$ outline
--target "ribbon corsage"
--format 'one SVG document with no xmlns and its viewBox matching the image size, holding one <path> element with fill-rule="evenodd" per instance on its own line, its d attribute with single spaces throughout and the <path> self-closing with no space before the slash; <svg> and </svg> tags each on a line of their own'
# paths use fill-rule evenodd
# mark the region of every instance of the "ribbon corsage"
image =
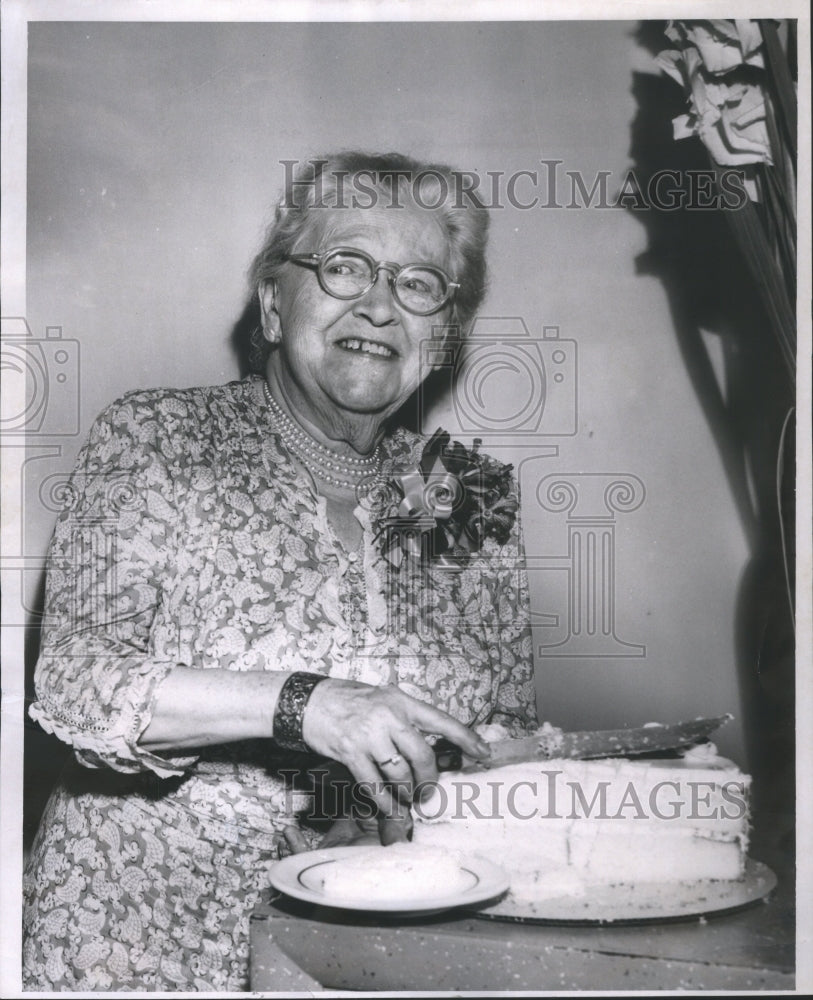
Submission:
<svg viewBox="0 0 813 1000">
<path fill-rule="evenodd" d="M 429 559 L 458 563 L 480 549 L 487 538 L 494 537 L 500 545 L 508 540 L 518 509 L 517 499 L 510 495 L 512 467 L 479 452 L 481 439 L 475 439 L 471 450 L 451 440 L 449 434 L 439 429 L 425 446 L 417 469 L 398 474 L 390 482 L 399 501 L 395 514 L 383 520 L 379 538 L 383 555 L 394 567 L 399 567 L 406 557 Z"/>
</svg>

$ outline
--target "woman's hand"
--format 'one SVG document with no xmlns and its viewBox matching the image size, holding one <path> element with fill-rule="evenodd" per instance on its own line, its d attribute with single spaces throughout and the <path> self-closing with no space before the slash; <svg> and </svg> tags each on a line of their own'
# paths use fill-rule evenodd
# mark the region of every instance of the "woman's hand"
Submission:
<svg viewBox="0 0 813 1000">
<path fill-rule="evenodd" d="M 374 820 L 358 820 L 343 818 L 335 821 L 318 845 L 319 849 L 343 846 L 379 845 L 386 842 L 381 839 L 380 825 Z M 297 826 L 292 825 L 285 828 L 284 834 L 286 843 L 292 854 L 303 853 L 311 849 L 308 841 Z"/>
<path fill-rule="evenodd" d="M 470 758 L 485 759 L 489 756 L 488 746 L 469 729 L 440 710 L 408 696 L 394 686 L 376 687 L 360 683 L 329 678 L 314 689 L 303 717 L 303 739 L 315 752 L 343 763 L 378 810 L 382 844 L 407 839 L 410 826 L 409 806 L 421 788 L 435 782 L 438 776 L 434 754 L 423 735 L 432 733 L 442 735 L 457 744 Z"/>
</svg>

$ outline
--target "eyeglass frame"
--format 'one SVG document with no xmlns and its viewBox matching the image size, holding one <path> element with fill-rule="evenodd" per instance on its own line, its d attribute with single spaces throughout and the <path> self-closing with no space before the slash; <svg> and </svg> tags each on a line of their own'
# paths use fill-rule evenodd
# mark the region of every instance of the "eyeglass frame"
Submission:
<svg viewBox="0 0 813 1000">
<path fill-rule="evenodd" d="M 338 246 L 319 252 L 289 254 L 284 257 L 286 261 L 316 270 L 320 286 L 324 292 L 334 298 L 344 301 L 353 301 L 361 298 L 374 287 L 381 269 L 387 271 L 388 283 L 394 299 L 400 306 L 412 315 L 423 316 L 433 315 L 452 303 L 461 284 L 451 280 L 443 269 L 434 265 L 417 262 L 402 265 L 389 261 L 376 261 L 372 256 L 357 248 L 348 246 Z M 322 271 L 322 263 L 329 255 L 342 252 L 353 253 L 369 262 L 372 274 L 371 281 L 364 289 L 353 295 L 339 295 L 327 287 Z M 434 272 L 442 277 L 446 283 L 446 294 L 442 302 L 427 312 L 416 312 L 402 301 L 397 290 L 397 281 L 402 272 L 414 267 L 422 268 Z"/>
</svg>

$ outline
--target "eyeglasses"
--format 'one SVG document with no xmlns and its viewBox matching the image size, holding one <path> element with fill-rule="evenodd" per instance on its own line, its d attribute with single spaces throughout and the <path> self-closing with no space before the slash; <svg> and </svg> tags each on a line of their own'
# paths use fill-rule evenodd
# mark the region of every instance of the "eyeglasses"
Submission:
<svg viewBox="0 0 813 1000">
<path fill-rule="evenodd" d="M 357 249 L 341 246 L 318 253 L 293 254 L 286 257 L 289 262 L 317 270 L 319 284 L 325 292 L 339 299 L 350 300 L 360 298 L 375 284 L 379 271 L 386 270 L 389 285 L 396 302 L 406 310 L 417 315 L 430 315 L 440 310 L 452 300 L 459 284 L 450 280 L 443 270 L 432 265 L 414 263 L 403 266 L 388 261 L 376 261 L 366 253 Z"/>
</svg>

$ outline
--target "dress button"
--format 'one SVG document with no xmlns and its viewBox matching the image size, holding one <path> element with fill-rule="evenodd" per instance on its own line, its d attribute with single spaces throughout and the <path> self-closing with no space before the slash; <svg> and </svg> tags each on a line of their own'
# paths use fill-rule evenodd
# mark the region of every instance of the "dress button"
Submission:
<svg viewBox="0 0 813 1000">
<path fill-rule="evenodd" d="M 358 558 L 358 553 L 356 552 L 353 552 L 349 553 L 348 558 L 349 562 L 353 563 L 357 562 Z"/>
</svg>

